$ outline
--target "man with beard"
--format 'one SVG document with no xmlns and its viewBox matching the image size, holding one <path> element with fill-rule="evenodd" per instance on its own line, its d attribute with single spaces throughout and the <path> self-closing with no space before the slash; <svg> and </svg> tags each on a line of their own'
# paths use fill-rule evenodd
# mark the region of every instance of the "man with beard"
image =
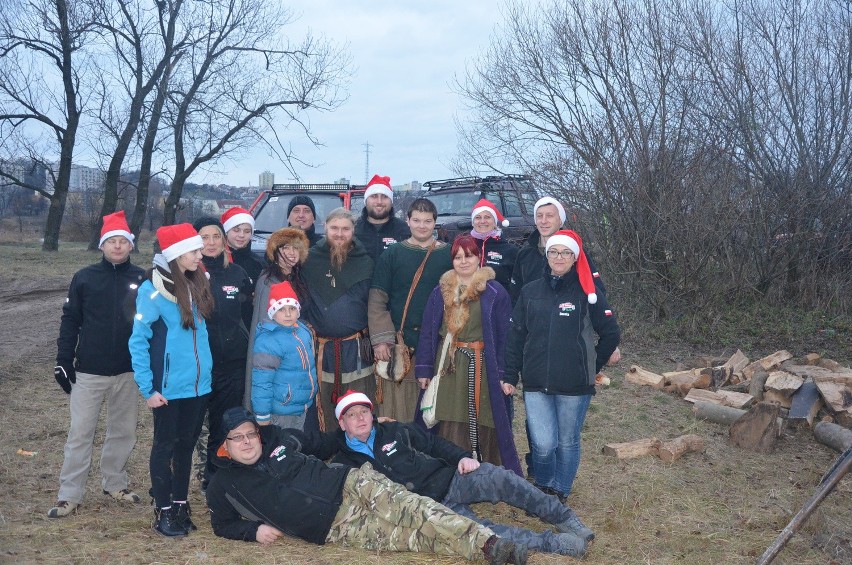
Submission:
<svg viewBox="0 0 852 565">
<path fill-rule="evenodd" d="M 405 344 L 412 353 L 418 342 L 421 322 L 428 297 L 444 273 L 452 268 L 451 247 L 444 242 L 436 241 L 433 234 L 438 211 L 432 202 L 424 198 L 418 198 L 410 206 L 408 212 L 408 225 L 411 231 L 411 237 L 387 249 L 378 259 L 369 296 L 369 322 L 371 339 L 376 360 L 382 362 L 390 362 L 391 350 L 398 329 L 403 331 Z M 391 380 L 382 381 L 382 399 L 379 409 L 380 415 L 404 422 L 412 422 L 417 412 L 418 397 L 421 386 L 414 378 L 414 355 L 412 354 L 411 367 L 399 384 Z M 405 317 L 405 326 L 401 327 L 404 309 L 417 272 L 421 264 L 425 264 L 421 276 L 414 287 Z M 386 379 L 391 377 L 380 372 L 380 376 Z"/>
<path fill-rule="evenodd" d="M 368 253 L 374 262 L 392 244 L 407 239 L 411 233 L 406 223 L 400 219 L 394 216 L 393 195 L 389 177 L 385 176 L 374 175 L 368 184 L 364 196 L 365 205 L 362 214 L 355 227 L 355 236 L 365 247 Z"/>
<path fill-rule="evenodd" d="M 337 426 L 334 410 L 338 399 L 348 388 L 374 396 L 376 387 L 372 364 L 373 360 L 367 328 L 367 305 L 373 271 L 373 262 L 360 242 L 354 238 L 354 217 L 347 209 L 338 208 L 331 211 L 326 221 L 326 236 L 311 248 L 302 270 L 303 277 L 310 294 L 310 307 L 301 314 L 312 325 L 318 340 L 316 367 L 321 375 L 318 407 L 320 426 L 323 431 L 333 431 Z"/>
<path fill-rule="evenodd" d="M 296 195 L 289 201 L 287 211 L 289 227 L 295 227 L 303 230 L 308 237 L 311 246 L 318 243 L 322 236 L 316 233 L 315 224 L 316 209 L 314 203 L 310 197 L 303 195 Z"/>
</svg>

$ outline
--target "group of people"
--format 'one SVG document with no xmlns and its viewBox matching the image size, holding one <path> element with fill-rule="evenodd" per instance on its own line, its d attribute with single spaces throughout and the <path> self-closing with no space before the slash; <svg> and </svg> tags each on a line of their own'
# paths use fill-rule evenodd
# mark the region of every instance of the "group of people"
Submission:
<svg viewBox="0 0 852 565">
<path fill-rule="evenodd" d="M 193 452 L 206 417 L 209 430 L 202 480 L 216 535 L 268 544 L 286 533 L 317 543 L 340 541 L 372 549 L 431 551 L 473 558 L 483 553 L 492 563 L 525 563 L 527 549 L 583 556 L 594 535 L 565 504 L 580 462 L 580 433 L 600 369 L 619 360 L 619 330 L 603 285 L 578 233 L 563 229 L 566 211 L 558 201 L 547 196 L 535 204 L 536 229 L 521 250 L 501 237 L 507 222 L 493 204 L 483 199 L 471 211 L 472 230 L 447 244 L 434 238 L 437 209 L 426 197 L 413 201 L 404 221 L 395 216 L 390 178 L 377 175 L 368 183 L 361 218 L 340 207 L 327 215 L 325 237 L 315 237 L 315 208 L 307 195 L 290 201 L 287 226 L 268 237 L 264 264 L 250 250 L 254 218 L 244 209 L 158 229 L 153 267 L 146 272 L 129 262 L 134 238 L 121 211 L 103 218 L 102 261 L 77 273 L 72 281 L 61 322 L 55 378 L 71 396 L 71 420 L 57 503 L 47 514 L 57 518 L 74 513 L 83 498 L 101 404 L 107 402 L 107 431 L 101 461 L 104 493 L 120 501 L 140 502 L 129 486 L 125 465 L 136 440 L 137 390 L 152 410 L 154 427 L 150 466 L 155 531 L 178 538 L 196 529 L 188 501 Z M 469 503 L 507 501 L 557 527 L 540 534 L 478 519 Z M 531 483 L 524 478 L 512 431 L 513 394 L 523 381 Z M 428 426 L 421 415 L 423 392 L 437 384 Z M 295 496 L 310 496 L 313 504 L 290 504 Z"/>
</svg>

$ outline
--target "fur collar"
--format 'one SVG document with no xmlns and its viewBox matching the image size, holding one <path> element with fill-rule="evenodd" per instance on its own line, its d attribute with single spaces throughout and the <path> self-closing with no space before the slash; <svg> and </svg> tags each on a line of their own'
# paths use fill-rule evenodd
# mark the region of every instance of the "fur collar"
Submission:
<svg viewBox="0 0 852 565">
<path fill-rule="evenodd" d="M 472 279 L 471 284 L 464 286 L 460 285 L 457 274 L 452 270 L 445 273 L 440 280 L 440 286 L 445 308 L 445 319 L 448 331 L 455 336 L 463 329 L 469 318 L 469 303 L 478 300 L 485 289 L 488 281 L 495 279 L 495 272 L 490 266 L 478 269 Z"/>
</svg>

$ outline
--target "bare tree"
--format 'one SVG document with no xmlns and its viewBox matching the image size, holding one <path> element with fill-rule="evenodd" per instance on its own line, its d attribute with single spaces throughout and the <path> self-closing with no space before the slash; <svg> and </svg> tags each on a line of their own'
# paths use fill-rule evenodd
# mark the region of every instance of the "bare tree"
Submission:
<svg viewBox="0 0 852 565">
<path fill-rule="evenodd" d="M 150 4 L 143 0 L 134 2 L 105 0 L 91 0 L 97 17 L 96 30 L 104 37 L 107 53 L 95 63 L 98 68 L 96 94 L 97 102 L 98 140 L 107 146 L 100 152 L 108 157 L 109 163 L 106 170 L 103 203 L 101 212 L 93 226 L 89 249 L 96 249 L 99 241 L 101 217 L 115 211 L 118 198 L 118 187 L 123 165 L 140 128 L 150 95 L 159 84 L 168 85 L 164 74 L 180 57 L 188 39 L 189 30 L 177 28 L 184 1 L 180 0 L 157 1 Z M 145 220 L 143 216 L 135 220 L 138 226 Z M 140 195 L 147 199 L 147 186 Z M 154 131 L 158 126 L 158 120 L 155 116 Z M 139 213 L 147 208 L 143 205 Z"/>
<path fill-rule="evenodd" d="M 85 4 L 63 0 L 35 0 L 25 3 L 15 0 L 9 0 L 0 13 L 0 131 L 4 151 L 14 155 L 26 154 L 34 161 L 51 166 L 51 155 L 58 155 L 58 166 L 50 168 L 53 190 L 33 186 L 16 177 L 0 173 L 6 180 L 39 192 L 51 200 L 44 234 L 43 251 L 58 250 L 60 228 L 66 203 L 77 132 L 82 110 L 80 90 L 82 63 L 80 53 L 93 24 L 93 15 Z"/>
<path fill-rule="evenodd" d="M 199 24 L 197 31 L 201 35 L 174 70 L 164 116 L 171 131 L 174 162 L 171 190 L 165 204 L 165 223 L 172 223 L 187 179 L 200 167 L 210 165 L 251 145 L 263 144 L 277 158 L 288 166 L 295 158 L 284 136 L 288 128 L 297 128 L 313 142 L 305 112 L 332 110 L 344 100 L 340 88 L 345 79 L 348 61 L 344 54 L 325 41 L 308 36 L 295 47 L 289 48 L 283 30 L 290 21 L 290 14 L 279 3 L 268 0 L 204 0 L 193 4 L 193 10 L 186 15 Z"/>
<path fill-rule="evenodd" d="M 803 292 L 803 256 L 822 260 L 843 255 L 850 214 L 849 76 L 852 58 L 848 3 L 833 1 L 770 3 L 755 1 L 724 3 L 684 0 L 670 2 L 611 0 L 603 4 L 569 0 L 531 9 L 518 2 L 508 5 L 505 22 L 486 53 L 472 63 L 457 85 L 477 117 L 464 126 L 460 161 L 493 169 L 508 168 L 536 173 L 542 189 L 569 202 L 607 280 L 657 317 L 727 307 L 732 297 L 767 289 L 783 270 L 787 281 Z M 841 224 L 839 237 L 828 237 L 825 226 Z"/>
</svg>

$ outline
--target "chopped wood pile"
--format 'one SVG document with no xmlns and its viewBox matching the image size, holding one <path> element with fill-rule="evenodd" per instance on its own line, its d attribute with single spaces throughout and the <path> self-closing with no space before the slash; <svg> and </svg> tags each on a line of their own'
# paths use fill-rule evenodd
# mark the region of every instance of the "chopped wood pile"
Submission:
<svg viewBox="0 0 852 565">
<path fill-rule="evenodd" d="M 685 400 L 694 404 L 693 410 L 697 417 L 730 426 L 730 442 L 734 445 L 760 452 L 771 452 L 785 422 L 807 426 L 813 429 L 817 440 L 842 452 L 852 442 L 852 370 L 813 352 L 797 360 L 790 352 L 782 350 L 752 362 L 739 350 L 728 359 L 701 358 L 690 362 L 680 370 L 658 374 L 636 365 L 631 366 L 625 375 L 626 382 L 651 387 L 682 396 Z M 650 454 L 660 456 L 662 442 L 653 438 L 620 444 L 610 444 L 603 449 L 605 453 L 621 458 Z"/>
</svg>

